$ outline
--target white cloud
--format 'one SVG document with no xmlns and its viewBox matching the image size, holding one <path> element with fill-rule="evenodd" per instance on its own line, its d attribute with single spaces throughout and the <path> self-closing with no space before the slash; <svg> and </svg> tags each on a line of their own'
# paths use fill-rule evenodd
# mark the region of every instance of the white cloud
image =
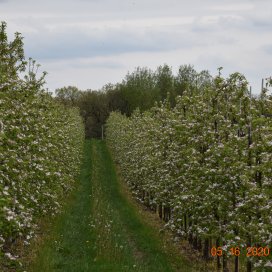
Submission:
<svg viewBox="0 0 272 272">
<path fill-rule="evenodd" d="M 128 70 L 132 70 L 137 66 L 147 66 L 153 68 L 164 63 L 170 64 L 175 70 L 180 65 L 189 63 L 200 69 L 208 69 L 215 73 L 218 66 L 224 66 L 225 73 L 239 71 L 247 75 L 249 80 L 257 91 L 261 77 L 268 76 L 271 70 L 272 54 L 272 39 L 271 35 L 272 25 L 272 2 L 268 0 L 224 0 L 220 1 L 212 0 L 206 0 L 204 4 L 197 0 L 186 1 L 182 0 L 118 0 L 114 1 L 106 0 L 75 0 L 41 1 L 27 0 L 23 1 L 15 0 L 0 0 L 0 18 L 8 22 L 8 30 L 10 35 L 16 31 L 21 32 L 25 38 L 25 46 L 27 55 L 35 58 L 41 63 L 43 68 L 49 72 L 48 80 L 48 87 L 52 89 L 66 85 L 76 85 L 82 88 L 100 88 L 104 83 L 120 81 Z"/>
<path fill-rule="evenodd" d="M 237 3 L 237 2 L 230 5 L 228 4 L 218 5 L 212 6 L 211 9 L 212 10 L 219 12 L 221 11 L 228 12 L 244 11 L 253 10 L 254 8 L 254 4 L 250 3 Z"/>
</svg>

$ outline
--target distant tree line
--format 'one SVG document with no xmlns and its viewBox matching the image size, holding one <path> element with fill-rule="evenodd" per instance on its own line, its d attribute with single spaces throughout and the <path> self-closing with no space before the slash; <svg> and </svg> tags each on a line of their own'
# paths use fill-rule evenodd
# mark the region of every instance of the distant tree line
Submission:
<svg viewBox="0 0 272 272">
<path fill-rule="evenodd" d="M 163 65 L 158 67 L 154 72 L 146 67 L 142 68 L 138 67 L 131 73 L 127 74 L 121 83 L 105 85 L 101 90 L 96 91 L 92 90 L 82 91 L 77 88 L 72 86 L 64 87 L 56 90 L 56 99 L 68 107 L 73 106 L 79 107 L 81 115 L 84 119 L 86 138 L 100 138 L 102 125 L 105 123 L 111 111 L 119 111 L 129 117 L 137 107 L 142 112 L 151 108 L 157 102 L 162 101 L 168 98 L 172 107 L 175 107 L 175 99 L 177 95 L 182 95 L 185 90 L 192 91 L 212 84 L 213 80 L 209 72 L 205 70 L 198 72 L 190 65 L 184 65 L 180 66 L 176 75 L 173 75 L 172 68 L 167 65 Z"/>
</svg>

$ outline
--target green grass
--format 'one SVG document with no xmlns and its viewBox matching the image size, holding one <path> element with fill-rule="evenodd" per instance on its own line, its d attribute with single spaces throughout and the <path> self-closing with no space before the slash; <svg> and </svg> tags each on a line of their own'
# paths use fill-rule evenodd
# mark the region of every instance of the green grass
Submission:
<svg viewBox="0 0 272 272">
<path fill-rule="evenodd" d="M 154 234 L 152 227 L 144 223 L 136 209 L 121 190 L 112 159 L 104 142 L 96 140 L 86 141 L 84 159 L 82 166 L 80 178 L 80 184 L 66 208 L 56 221 L 50 235 L 39 250 L 36 258 L 28 271 L 42 272 L 53 271 L 77 272 L 98 271 L 165 271 L 174 271 L 172 261 L 180 262 L 178 271 L 195 271 L 190 264 L 180 258 L 171 256 L 165 252 L 160 238 Z"/>
</svg>

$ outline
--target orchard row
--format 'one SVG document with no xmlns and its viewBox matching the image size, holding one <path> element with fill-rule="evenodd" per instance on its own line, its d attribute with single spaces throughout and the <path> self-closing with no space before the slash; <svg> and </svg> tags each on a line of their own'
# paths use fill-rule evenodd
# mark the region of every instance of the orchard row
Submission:
<svg viewBox="0 0 272 272">
<path fill-rule="evenodd" d="M 37 67 L 33 61 L 24 62 L 22 38 L 17 33 L 13 42 L 8 42 L 4 22 L 1 26 L 1 39 L 0 50 L 1 54 L 0 65 L 1 70 L 0 77 L 0 257 L 12 260 L 17 258 L 11 250 L 14 246 L 14 242 L 20 240 L 27 244 L 34 233 L 37 221 L 41 217 L 58 213 L 63 199 L 74 186 L 75 177 L 78 173 L 84 137 L 84 130 L 81 118 L 77 109 L 67 108 L 55 101 L 47 92 L 42 89 L 43 76 L 37 80 L 36 71 Z M 25 79 L 21 78 L 22 73 L 25 73 Z M 25 72 L 28 64 L 29 71 Z"/>
<path fill-rule="evenodd" d="M 272 97 L 268 95 L 268 89 L 264 88 L 260 97 L 252 97 L 246 79 L 238 72 L 225 79 L 220 76 L 216 77 L 211 85 L 201 89 L 197 88 L 186 90 L 183 95 L 177 97 L 175 107 L 171 108 L 170 104 L 167 100 L 142 113 L 135 111 L 129 118 L 116 112 L 111 114 L 107 123 L 107 141 L 120 168 L 123 176 L 137 197 L 152 209 L 156 209 L 160 216 L 167 222 L 167 226 L 179 237 L 188 239 L 193 246 L 203 252 L 205 258 L 210 258 L 210 250 L 213 245 L 223 248 L 225 253 L 217 261 L 217 265 L 226 268 L 231 259 L 228 253 L 231 247 L 270 246 L 272 241 Z M 258 267 L 272 266 L 271 256 L 266 258 L 250 257 L 247 260 L 248 271 Z M 236 271 L 238 271 L 239 258 L 235 257 L 235 263 Z"/>
</svg>

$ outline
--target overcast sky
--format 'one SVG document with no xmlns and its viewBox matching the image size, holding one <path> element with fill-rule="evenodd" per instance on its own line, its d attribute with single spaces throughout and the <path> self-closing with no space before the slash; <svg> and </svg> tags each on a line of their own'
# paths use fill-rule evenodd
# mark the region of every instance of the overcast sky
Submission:
<svg viewBox="0 0 272 272">
<path fill-rule="evenodd" d="M 24 39 L 26 56 L 34 58 L 42 65 L 42 70 L 48 71 L 47 86 L 51 91 L 62 86 L 74 85 L 81 89 L 98 89 L 107 83 L 116 83 L 121 81 L 128 71 L 132 71 L 138 66 L 154 69 L 158 66 L 166 63 L 172 67 L 175 73 L 180 65 L 187 64 L 193 65 L 197 71 L 207 69 L 215 76 L 218 67 L 224 66 L 223 75 L 238 71 L 245 74 L 255 93 L 260 92 L 261 78 L 272 76 L 272 0 L 189 0 L 77 0 L 49 0 L 45 1 L 33 0 L 0 0 L 0 21 L 7 21 L 10 38 L 17 31 L 22 33 Z"/>
</svg>

